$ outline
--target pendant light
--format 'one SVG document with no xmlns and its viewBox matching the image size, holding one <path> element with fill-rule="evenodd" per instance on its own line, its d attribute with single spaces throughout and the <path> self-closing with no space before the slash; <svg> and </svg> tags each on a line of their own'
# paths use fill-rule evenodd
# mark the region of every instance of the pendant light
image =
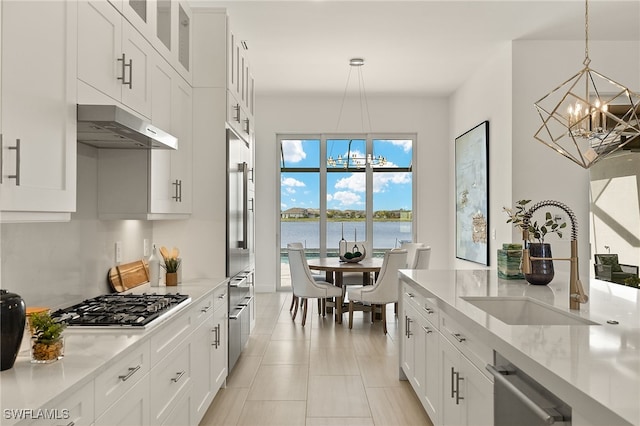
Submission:
<svg viewBox="0 0 640 426">
<path fill-rule="evenodd" d="M 542 122 L 534 138 L 586 169 L 617 151 L 640 135 L 640 96 L 621 84 L 590 68 L 589 47 L 589 15 L 588 0 L 585 0 L 585 58 L 583 62 L 584 68 L 535 103 Z"/>
</svg>

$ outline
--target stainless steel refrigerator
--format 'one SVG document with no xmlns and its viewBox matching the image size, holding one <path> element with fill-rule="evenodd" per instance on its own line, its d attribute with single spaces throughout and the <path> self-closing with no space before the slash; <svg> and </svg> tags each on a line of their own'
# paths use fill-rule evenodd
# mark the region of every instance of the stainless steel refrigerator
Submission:
<svg viewBox="0 0 640 426">
<path fill-rule="evenodd" d="M 252 263 L 254 258 L 253 219 L 253 171 L 250 167 L 251 161 L 251 152 L 248 143 L 237 135 L 231 129 L 227 129 L 227 233 L 226 274 L 229 279 L 229 355 L 228 359 L 230 372 L 234 366 L 241 352 L 247 343 L 250 331 L 251 313 L 253 306 L 253 289 L 254 267 Z"/>
<path fill-rule="evenodd" d="M 251 161 L 251 152 L 247 142 L 234 133 L 231 129 L 227 129 L 227 254 L 226 273 L 228 277 L 232 277 L 251 268 L 251 263 L 253 248 L 252 228 L 250 222 L 252 218 L 251 211 L 253 202 L 249 194 L 250 170 L 249 165 Z"/>
</svg>

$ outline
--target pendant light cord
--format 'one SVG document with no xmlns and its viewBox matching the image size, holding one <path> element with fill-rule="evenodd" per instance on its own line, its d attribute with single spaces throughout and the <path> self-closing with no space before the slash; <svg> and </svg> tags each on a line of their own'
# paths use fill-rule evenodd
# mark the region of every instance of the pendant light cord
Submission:
<svg viewBox="0 0 640 426">
<path fill-rule="evenodd" d="M 346 97 L 350 79 L 352 68 L 353 67 L 350 67 L 344 91 L 340 108 L 337 122 L 336 127 L 336 132 L 338 132 L 339 127 L 342 115 Z"/>
<path fill-rule="evenodd" d="M 590 64 L 589 51 L 589 27 L 588 0 L 585 0 L 585 58 L 583 63 L 586 67 Z"/>
</svg>

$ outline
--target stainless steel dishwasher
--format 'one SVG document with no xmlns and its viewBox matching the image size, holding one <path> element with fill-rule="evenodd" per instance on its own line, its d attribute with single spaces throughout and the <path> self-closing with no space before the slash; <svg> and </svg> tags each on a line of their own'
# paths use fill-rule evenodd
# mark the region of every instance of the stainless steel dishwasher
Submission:
<svg viewBox="0 0 640 426">
<path fill-rule="evenodd" d="M 494 392 L 494 426 L 512 426 L 516 424 L 520 426 L 527 426 L 550 425 L 567 426 L 571 425 L 571 407 L 550 392 L 502 356 L 496 352 L 494 365 L 487 365 L 486 369 L 495 377 Z"/>
</svg>

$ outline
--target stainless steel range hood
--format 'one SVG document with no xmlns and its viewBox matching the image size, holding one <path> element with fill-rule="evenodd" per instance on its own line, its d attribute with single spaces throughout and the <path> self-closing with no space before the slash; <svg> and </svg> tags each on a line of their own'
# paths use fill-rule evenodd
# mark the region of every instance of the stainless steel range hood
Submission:
<svg viewBox="0 0 640 426">
<path fill-rule="evenodd" d="M 178 139 L 173 136 L 117 106 L 113 105 L 77 105 L 77 142 L 104 149 L 171 149 L 176 150 L 178 146 Z"/>
</svg>

